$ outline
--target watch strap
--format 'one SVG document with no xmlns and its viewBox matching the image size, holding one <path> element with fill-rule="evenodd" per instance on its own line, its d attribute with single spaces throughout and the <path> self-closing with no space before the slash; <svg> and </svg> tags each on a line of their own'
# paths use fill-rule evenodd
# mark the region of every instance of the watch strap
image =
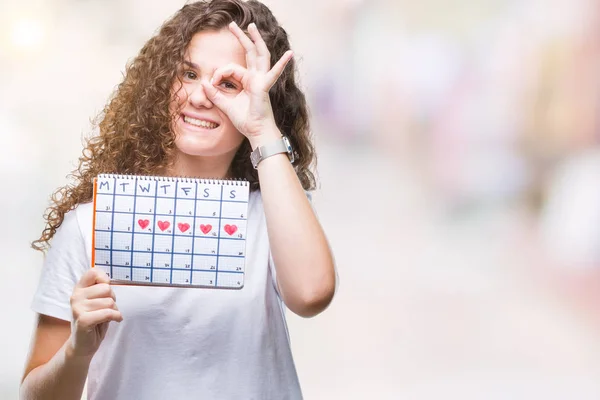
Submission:
<svg viewBox="0 0 600 400">
<path fill-rule="evenodd" d="M 292 163 L 293 161 L 293 155 L 292 148 L 286 136 L 282 137 L 282 138 L 258 147 L 252 152 L 250 158 L 254 168 L 257 168 L 259 163 L 266 158 L 278 154 L 283 153 L 287 153 L 289 158 Z"/>
</svg>

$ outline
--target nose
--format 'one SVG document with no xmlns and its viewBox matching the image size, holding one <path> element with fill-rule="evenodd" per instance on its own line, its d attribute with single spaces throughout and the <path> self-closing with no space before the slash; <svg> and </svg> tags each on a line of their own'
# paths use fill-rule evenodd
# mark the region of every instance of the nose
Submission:
<svg viewBox="0 0 600 400">
<path fill-rule="evenodd" d="M 198 80 L 193 86 L 189 88 L 188 97 L 188 101 L 193 107 L 198 108 L 212 108 L 213 104 L 208 98 L 202 86 Z"/>
</svg>

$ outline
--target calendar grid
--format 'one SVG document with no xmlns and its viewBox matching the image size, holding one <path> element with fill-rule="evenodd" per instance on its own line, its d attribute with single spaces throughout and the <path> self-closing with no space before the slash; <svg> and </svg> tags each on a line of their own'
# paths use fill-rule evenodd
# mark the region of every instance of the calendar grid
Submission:
<svg viewBox="0 0 600 400">
<path fill-rule="evenodd" d="M 215 273 L 215 270 L 198 269 L 193 270 L 199 272 L 204 272 Z M 143 267 L 137 266 L 139 267 L 135 267 L 136 269 L 145 270 L 151 270 L 154 268 L 150 267 Z M 244 274 L 244 272 L 240 271 L 227 271 L 227 273 L 234 274 Z M 175 271 L 189 271 L 189 269 L 181 268 L 171 268 Z M 220 272 L 223 273 L 223 272 L 224 271 Z"/>
<path fill-rule="evenodd" d="M 246 201 L 234 200 L 227 200 L 227 202 L 232 203 L 247 203 Z M 129 194 L 114 194 L 115 197 L 119 197 L 123 196 L 126 197 L 130 197 L 133 195 Z M 203 201 L 210 202 L 221 202 L 221 200 L 209 199 L 203 199 Z M 168 199 L 176 199 L 176 197 L 165 196 L 161 196 L 161 198 Z M 155 196 L 141 195 L 137 195 L 137 197 L 141 197 L 152 198 Z"/>
<path fill-rule="evenodd" d="M 113 252 L 117 253 L 121 252 L 122 253 L 128 253 L 133 252 L 131 253 L 146 254 L 152 254 L 152 251 L 128 250 L 113 249 Z M 214 254 L 202 253 L 194 253 L 194 255 L 212 257 L 216 256 Z M 233 255 L 229 255 L 226 257 L 235 258 L 245 258 L 245 256 Z M 190 255 L 190 253 L 173 252 L 174 255 Z M 97 248 L 96 246 L 95 250 L 104 250 L 101 248 Z M 136 268 L 138 267 L 137 265 Z"/>
<path fill-rule="evenodd" d="M 137 193 L 137 177 L 135 180 L 134 189 L 134 193 L 132 213 L 132 227 L 136 226 L 135 225 L 135 222 Z M 132 235 L 131 240 L 131 254 L 130 261 L 131 271 L 130 276 L 133 281 L 133 267 L 134 263 L 133 256 L 134 254 L 133 249 L 133 245 L 135 242 L 135 229 L 132 228 L 131 231 Z M 114 212 L 114 206 L 113 208 L 113 214 Z"/>
<path fill-rule="evenodd" d="M 222 203 L 223 195 L 223 187 L 221 187 L 221 191 L 220 198 L 221 200 L 219 214 L 219 226 L 218 230 L 219 234 L 219 238 L 217 242 L 217 255 L 221 254 L 219 253 L 220 245 L 220 237 L 222 217 L 222 209 L 223 201 Z M 216 265 L 215 282 L 215 286 L 218 285 L 219 267 L 219 257 L 217 256 Z"/>
<path fill-rule="evenodd" d="M 153 211 L 154 213 L 153 220 L 156 220 L 156 209 L 158 194 L 158 186 L 156 183 L 155 185 L 154 202 Z M 153 282 L 154 280 L 154 268 L 151 268 L 150 273 L 150 281 Z M 154 249 L 155 239 L 154 230 L 156 229 L 153 229 L 152 240 L 152 249 Z M 155 265 L 154 264 L 154 251 L 152 251 L 151 254 L 151 266 Z M 136 179 L 136 185 L 137 183 L 137 177 Z"/>
<path fill-rule="evenodd" d="M 109 258 L 110 262 L 110 270 L 111 278 L 113 275 L 113 254 L 114 242 L 113 244 L 114 235 L 112 231 L 110 234 L 110 244 L 111 242 L 110 250 L 110 254 Z M 112 214 L 111 217 L 111 229 L 114 229 L 114 214 Z M 113 194 L 112 205 L 112 210 L 114 210 L 115 202 L 116 199 Z M 116 179 L 114 179 L 112 183 L 116 183 Z M 114 184 L 113 186 L 113 191 L 114 189 Z"/>
<path fill-rule="evenodd" d="M 171 237 L 173 234 L 166 234 L 154 232 L 155 233 L 145 232 L 137 232 L 136 235 L 163 236 L 167 236 Z M 104 232 L 125 233 L 129 233 L 131 232 L 118 230 L 96 229 L 97 232 Z M 245 238 L 221 237 L 222 240 L 233 241 L 245 241 Z M 181 234 L 174 234 L 177 237 L 190 237 L 189 235 Z M 201 218 L 205 218 L 207 217 L 203 217 Z"/>
<path fill-rule="evenodd" d="M 193 281 L 194 261 L 194 253 L 195 255 L 194 249 L 196 240 L 196 230 L 192 228 L 192 246 L 191 250 L 192 254 L 190 266 L 191 266 L 190 271 L 190 285 L 194 285 Z M 195 201 L 194 204 L 194 216 L 198 215 L 197 214 L 197 201 Z M 198 197 L 197 196 L 197 186 L 196 184 L 194 198 Z"/>
<path fill-rule="evenodd" d="M 157 216 L 166 217 L 170 217 L 174 215 L 169 214 L 151 213 L 137 212 L 135 213 L 139 215 Z M 217 220 L 221 218 L 218 217 L 206 216 L 201 217 L 207 219 L 213 219 Z M 247 219 L 243 218 L 236 218 L 232 217 L 227 219 L 234 220 L 244 221 Z M 128 212 L 121 212 L 117 211 L 113 214 L 131 214 Z M 106 213 L 112 213 L 107 211 L 98 210 L 97 212 L 101 213 L 105 212 Z M 240 202 L 224 201 L 227 203 L 242 203 L 244 202 Z M 125 195 L 128 197 L 132 197 L 132 195 Z M 137 232 L 140 233 L 144 233 L 142 232 Z"/>
<path fill-rule="evenodd" d="M 175 247 L 174 249 L 175 241 L 175 222 L 173 225 L 173 232 L 170 251 L 171 249 L 171 257 L 170 264 L 171 268 L 170 275 L 170 284 L 174 283 L 173 282 L 173 277 L 174 253 Z M 175 196 L 173 208 L 173 213 L 175 219 L 177 215 L 177 190 L 179 182 L 175 182 Z"/>
<path fill-rule="evenodd" d="M 97 177 L 94 187 L 94 235 L 92 264 L 105 272 L 114 284 L 121 284 L 231 289 L 241 289 L 244 285 L 246 250 L 246 237 L 248 218 L 249 184 L 244 181 L 219 180 L 196 178 L 154 177 L 127 175 L 102 174 Z"/>
</svg>

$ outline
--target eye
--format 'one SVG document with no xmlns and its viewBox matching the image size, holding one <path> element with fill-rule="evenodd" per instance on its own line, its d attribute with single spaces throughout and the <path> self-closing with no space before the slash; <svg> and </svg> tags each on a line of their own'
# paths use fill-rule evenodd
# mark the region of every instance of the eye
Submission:
<svg viewBox="0 0 600 400">
<path fill-rule="evenodd" d="M 225 89 L 230 90 L 237 90 L 237 85 L 234 84 L 228 81 L 222 81 L 219 85 Z"/>
<path fill-rule="evenodd" d="M 188 70 L 183 72 L 183 77 L 188 79 L 193 80 L 197 79 L 197 75 L 194 71 Z"/>
</svg>

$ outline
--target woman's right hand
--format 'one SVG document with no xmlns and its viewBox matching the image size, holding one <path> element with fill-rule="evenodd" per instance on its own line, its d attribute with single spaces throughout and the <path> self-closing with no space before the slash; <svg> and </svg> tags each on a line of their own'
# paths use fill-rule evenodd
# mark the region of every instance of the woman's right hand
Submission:
<svg viewBox="0 0 600 400">
<path fill-rule="evenodd" d="M 123 318 L 117 307 L 115 295 L 110 285 L 110 280 L 105 273 L 97 269 L 89 269 L 82 277 L 75 287 L 70 301 L 73 317 L 70 340 L 70 350 L 72 355 L 79 357 L 92 357 L 98 349 L 107 331 L 110 321 L 121 322 Z"/>
</svg>

